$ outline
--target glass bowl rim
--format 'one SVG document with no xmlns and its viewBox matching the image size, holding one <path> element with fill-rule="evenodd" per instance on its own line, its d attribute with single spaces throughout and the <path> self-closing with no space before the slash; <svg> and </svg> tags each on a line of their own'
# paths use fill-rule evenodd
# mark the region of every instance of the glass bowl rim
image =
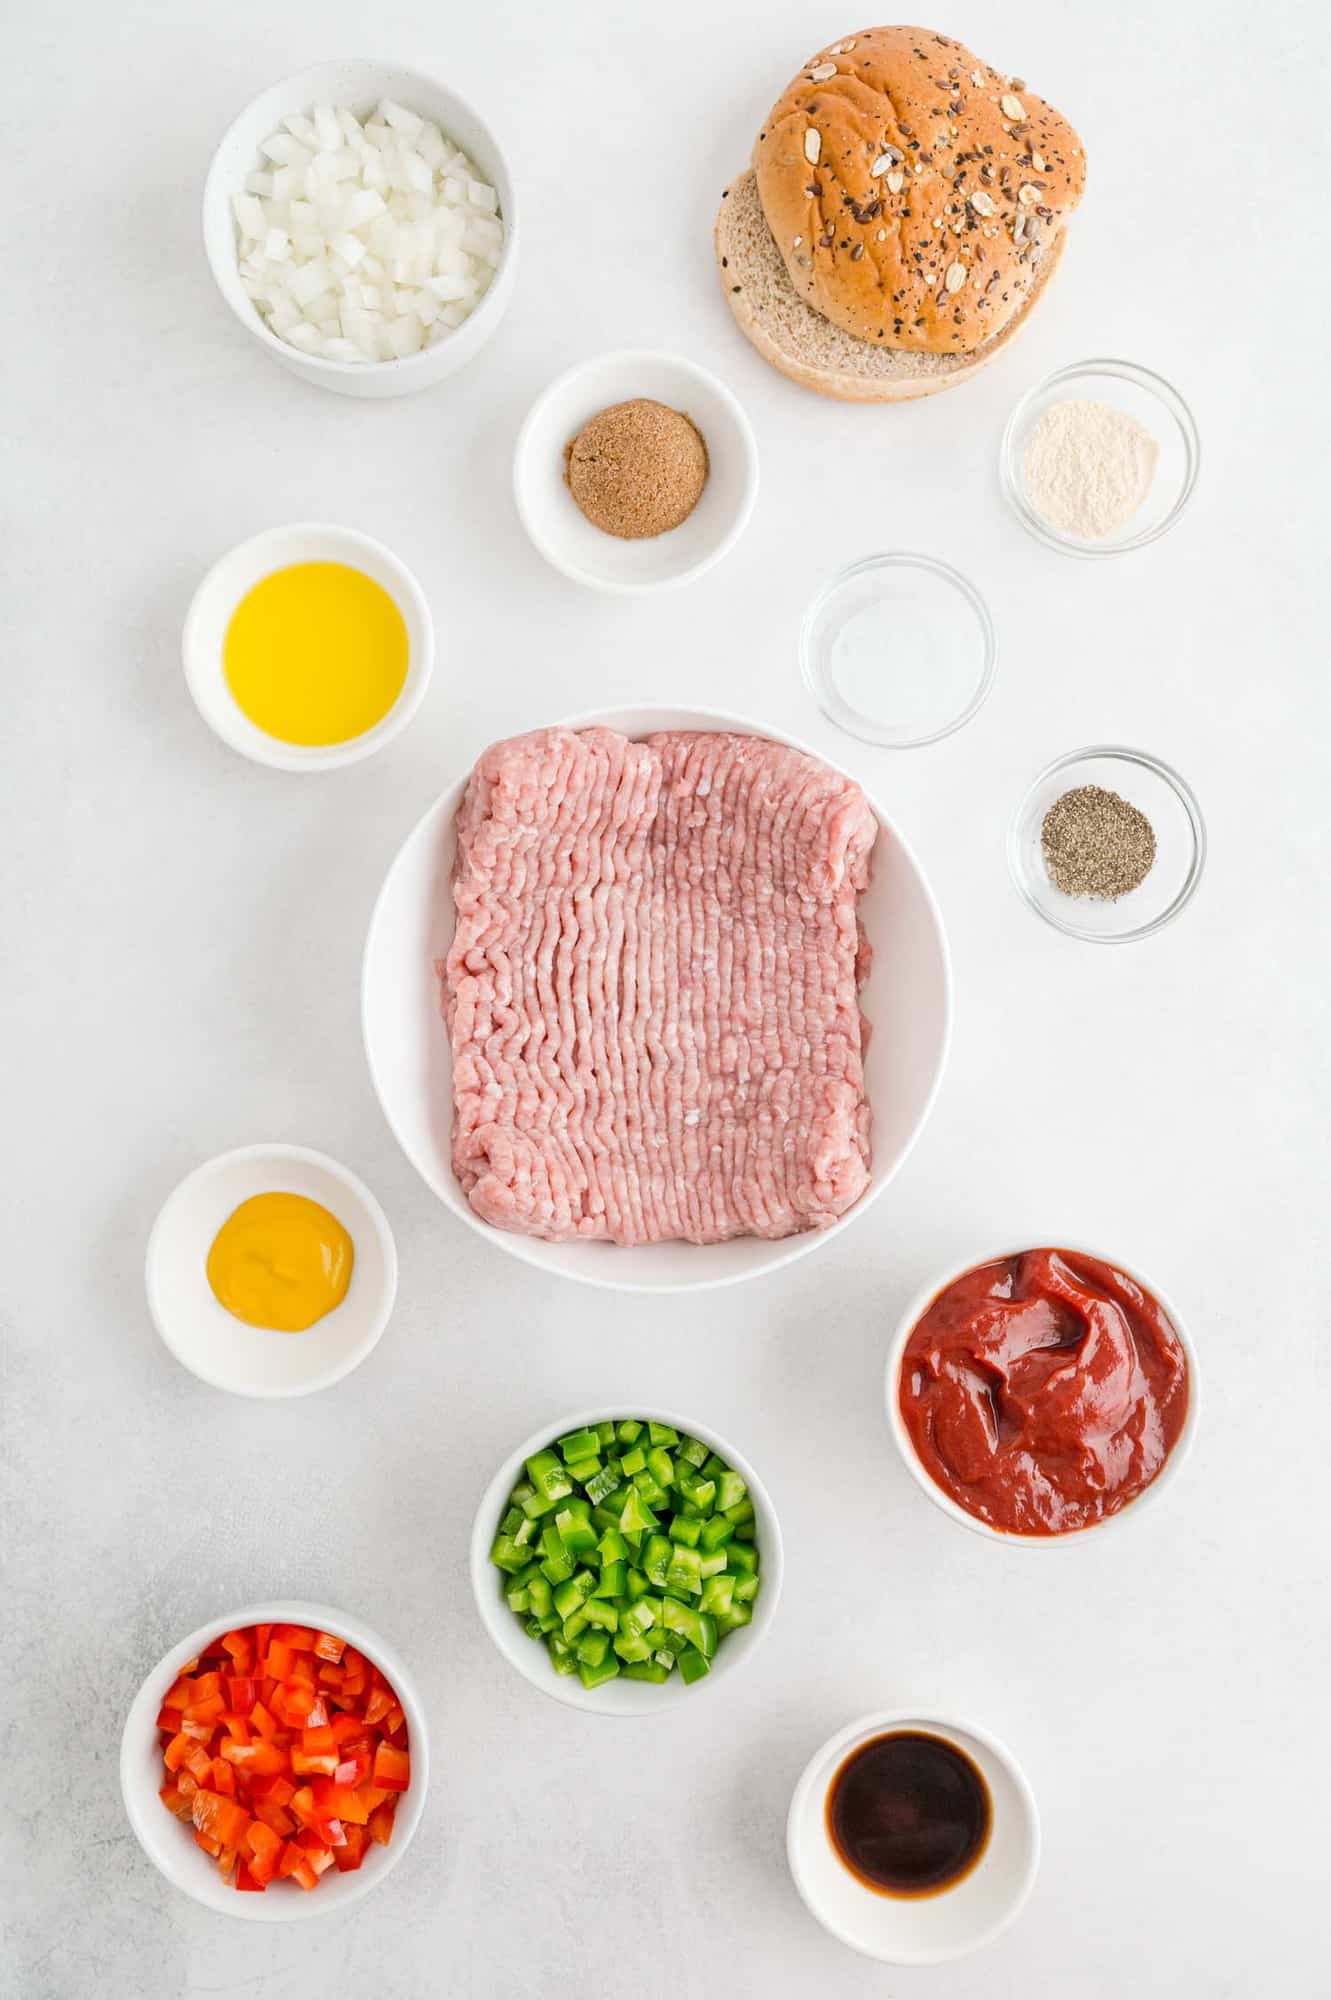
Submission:
<svg viewBox="0 0 1331 2000">
<path fill-rule="evenodd" d="M 1007 502 L 1025 529 L 1046 546 L 1072 556 L 1095 560 L 1127 553 L 1155 541 L 1175 523 L 1189 503 L 1197 485 L 1201 463 L 1201 441 L 1195 417 L 1184 397 L 1166 378 L 1140 364 L 1104 356 L 1073 363 L 1052 372 L 1027 390 L 1014 406 L 1005 425 L 999 452 L 1000 483 Z M 1045 521 L 1027 501 L 1015 462 L 1015 443 L 1022 424 L 1037 401 L 1058 387 L 1094 375 L 1114 377 L 1140 387 L 1168 412 L 1182 437 L 1186 461 L 1185 477 L 1172 506 L 1154 523 L 1124 538 L 1100 544 L 1069 536 Z"/>
<path fill-rule="evenodd" d="M 935 743 L 954 733 L 974 717 L 991 691 L 998 659 L 996 629 L 984 597 L 966 575 L 942 559 L 916 551 L 890 550 L 861 557 L 834 573 L 814 593 L 805 607 L 799 634 L 800 675 L 822 714 L 844 734 L 882 749 L 903 750 Z M 906 737 L 885 738 L 879 725 L 847 702 L 842 707 L 861 727 L 852 727 L 831 707 L 830 684 L 813 668 L 812 637 L 817 621 L 837 592 L 854 578 L 878 570 L 904 567 L 926 571 L 957 592 L 973 611 L 980 627 L 981 663 L 977 684 L 965 704 L 940 727 Z"/>
<path fill-rule="evenodd" d="M 1025 789 L 1010 822 L 1007 839 L 1007 862 L 1013 884 L 1028 907 L 1055 930 L 1077 939 L 1100 944 L 1118 944 L 1139 940 L 1163 928 L 1183 910 L 1194 894 L 1203 873 L 1207 852 L 1206 826 L 1199 803 L 1190 786 L 1173 767 L 1149 753 L 1121 745 L 1099 744 L 1068 752 L 1047 764 Z M 1110 759 L 1129 763 L 1151 772 L 1172 791 L 1182 807 L 1192 832 L 1193 850 L 1184 881 L 1165 908 L 1149 921 L 1123 932 L 1105 933 L 1060 919 L 1033 895 L 1020 857 L 1021 831 L 1032 799 L 1043 786 L 1058 773 L 1090 759 Z"/>
</svg>

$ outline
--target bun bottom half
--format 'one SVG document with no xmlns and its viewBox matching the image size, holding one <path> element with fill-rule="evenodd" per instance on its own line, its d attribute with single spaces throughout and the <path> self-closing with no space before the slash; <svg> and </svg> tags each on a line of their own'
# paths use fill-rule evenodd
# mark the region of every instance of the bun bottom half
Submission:
<svg viewBox="0 0 1331 2000">
<path fill-rule="evenodd" d="M 996 337 L 968 353 L 952 355 L 880 347 L 850 335 L 811 308 L 794 289 L 762 209 L 754 170 L 748 169 L 725 190 L 715 223 L 714 242 L 723 291 L 740 330 L 766 361 L 797 384 L 833 399 L 861 402 L 893 402 L 920 398 L 952 387 L 970 378 L 1014 338 L 1044 293 L 1063 251 L 1064 233 L 1059 231 L 1042 262 L 1034 289 L 1019 312 Z"/>
</svg>

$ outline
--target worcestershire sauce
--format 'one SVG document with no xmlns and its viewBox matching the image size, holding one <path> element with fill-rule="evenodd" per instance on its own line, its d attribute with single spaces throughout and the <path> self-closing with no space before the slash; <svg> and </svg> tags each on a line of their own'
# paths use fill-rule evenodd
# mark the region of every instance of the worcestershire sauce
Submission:
<svg viewBox="0 0 1331 2000">
<path fill-rule="evenodd" d="M 851 1753 L 840 1766 L 827 1793 L 826 1819 L 833 1846 L 850 1872 L 874 1891 L 905 1897 L 924 1897 L 954 1886 L 973 1868 L 987 1845 L 993 1812 L 985 1780 L 973 1762 L 950 1742 L 920 1731 L 898 1731 L 874 1738 Z"/>
</svg>

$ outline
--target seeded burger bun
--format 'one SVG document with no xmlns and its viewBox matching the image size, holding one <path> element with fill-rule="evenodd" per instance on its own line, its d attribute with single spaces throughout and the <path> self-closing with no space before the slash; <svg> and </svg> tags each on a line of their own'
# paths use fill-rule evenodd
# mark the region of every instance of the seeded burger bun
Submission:
<svg viewBox="0 0 1331 2000">
<path fill-rule="evenodd" d="M 997 72 L 949 37 L 907 26 L 862 30 L 812 57 L 775 106 L 754 147 L 753 168 L 725 190 L 714 237 L 725 292 L 741 329 L 768 361 L 798 382 L 847 400 L 899 400 L 928 394 L 967 378 L 1013 335 L 1042 291 L 1063 249 L 1063 225 L 1084 190 L 1085 157 L 1076 134 L 1022 79 Z"/>
</svg>

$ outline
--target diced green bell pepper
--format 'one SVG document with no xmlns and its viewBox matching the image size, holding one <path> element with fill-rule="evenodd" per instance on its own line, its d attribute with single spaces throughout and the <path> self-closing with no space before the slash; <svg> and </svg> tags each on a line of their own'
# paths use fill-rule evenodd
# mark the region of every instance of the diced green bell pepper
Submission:
<svg viewBox="0 0 1331 2000">
<path fill-rule="evenodd" d="M 642 1567 L 648 1580 L 659 1589 L 665 1588 L 672 1550 L 672 1544 L 666 1536 L 654 1532 L 647 1540 L 642 1557 Z"/>
<path fill-rule="evenodd" d="M 600 1571 L 593 1595 L 599 1599 L 617 1598 L 625 1594 L 627 1585 L 628 1565 L 624 1560 L 604 1565 Z"/>
<path fill-rule="evenodd" d="M 583 1614 L 590 1624 L 606 1631 L 615 1632 L 619 1626 L 619 1615 L 614 1606 L 604 1598 L 593 1596 L 586 1601 L 582 1608 Z"/>
<path fill-rule="evenodd" d="M 650 1506 L 645 1503 L 635 1487 L 630 1487 L 619 1520 L 619 1530 L 627 1535 L 656 1527 L 657 1518 Z"/>
<path fill-rule="evenodd" d="M 621 1455 L 621 1470 L 625 1478 L 630 1479 L 645 1469 L 647 1464 L 646 1453 L 639 1445 Z"/>
<path fill-rule="evenodd" d="M 577 1670 L 585 1688 L 590 1690 L 618 1676 L 620 1669 L 620 1662 L 612 1651 L 607 1651 L 606 1658 L 598 1665 L 592 1665 L 584 1661 L 579 1661 Z"/>
<path fill-rule="evenodd" d="M 669 1446 L 679 1443 L 679 1434 L 673 1427 L 649 1420 L 648 1427 L 649 1441 L 652 1446 Z"/>
<path fill-rule="evenodd" d="M 531 1560 L 530 1548 L 518 1544 L 512 1537 L 501 1533 L 495 1538 L 490 1551 L 490 1561 L 503 1570 L 515 1574 L 526 1568 Z"/>
<path fill-rule="evenodd" d="M 554 1526 L 566 1548 L 579 1556 L 597 1547 L 597 1534 L 591 1520 L 591 1509 L 584 1498 L 571 1498 L 555 1512 Z"/>
<path fill-rule="evenodd" d="M 705 1522 L 701 1530 L 699 1546 L 710 1554 L 731 1541 L 735 1533 L 735 1524 L 721 1515 L 713 1514 Z"/>
<path fill-rule="evenodd" d="M 669 1529 L 669 1538 L 673 1543 L 686 1546 L 692 1549 L 700 1545 L 702 1524 L 698 1519 L 677 1515 L 672 1519 Z"/>
<path fill-rule="evenodd" d="M 692 1468 L 699 1469 L 704 1465 L 708 1455 L 708 1447 L 699 1440 L 686 1435 L 681 1438 L 677 1455 L 686 1461 Z"/>
<path fill-rule="evenodd" d="M 565 1468 L 552 1450 L 541 1450 L 525 1462 L 528 1476 L 537 1494 L 546 1501 L 556 1501 L 571 1495 L 573 1488 Z"/>
<path fill-rule="evenodd" d="M 653 1658 L 642 1661 L 636 1661 L 624 1667 L 624 1678 L 660 1684 L 666 1682 L 669 1677 L 668 1670 Z"/>
<path fill-rule="evenodd" d="M 644 1426 L 641 1421 L 634 1419 L 620 1420 L 616 1426 L 616 1435 L 619 1441 L 631 1445 L 642 1433 Z"/>
<path fill-rule="evenodd" d="M 674 1551 L 667 1578 L 667 1591 L 677 1595 L 700 1595 L 703 1585 L 700 1560 L 696 1550 L 677 1544 Z"/>
<path fill-rule="evenodd" d="M 700 1602 L 700 1610 L 709 1613 L 728 1613 L 732 1607 L 735 1591 L 735 1578 L 729 1574 L 715 1574 L 705 1580 Z"/>
<path fill-rule="evenodd" d="M 658 1485 L 663 1489 L 667 1489 L 675 1482 L 676 1472 L 675 1461 L 663 1446 L 654 1445 L 647 1455 L 647 1466 Z"/>
<path fill-rule="evenodd" d="M 709 1660 L 696 1648 L 690 1645 L 679 1657 L 679 1668 L 682 1678 L 686 1684 L 690 1684 L 704 1677 L 710 1670 Z"/>
<path fill-rule="evenodd" d="M 574 1461 L 599 1456 L 600 1438 L 595 1429 L 585 1427 L 558 1438 L 557 1445 L 567 1466 Z"/>
<path fill-rule="evenodd" d="M 731 1518 L 735 1518 L 731 1511 L 748 1493 L 747 1484 L 739 1473 L 727 1467 L 717 1478 L 717 1492 L 716 1503 L 718 1511 L 729 1514 Z"/>
<path fill-rule="evenodd" d="M 575 1558 L 564 1544 L 553 1522 L 548 1522 L 542 1531 L 541 1542 L 544 1558 L 541 1564 L 543 1572 L 552 1585 L 562 1583 L 572 1576 L 575 1566 Z"/>
<path fill-rule="evenodd" d="M 554 1589 L 552 1595 L 553 1608 L 563 1620 L 569 1618 L 583 1606 L 592 1593 L 596 1579 L 590 1571 L 580 1570 Z"/>
<path fill-rule="evenodd" d="M 621 1482 L 621 1467 L 618 1459 L 610 1458 L 587 1482 L 585 1490 L 587 1498 L 594 1508 L 599 1508 L 602 1502 L 613 1493 Z"/>
</svg>

